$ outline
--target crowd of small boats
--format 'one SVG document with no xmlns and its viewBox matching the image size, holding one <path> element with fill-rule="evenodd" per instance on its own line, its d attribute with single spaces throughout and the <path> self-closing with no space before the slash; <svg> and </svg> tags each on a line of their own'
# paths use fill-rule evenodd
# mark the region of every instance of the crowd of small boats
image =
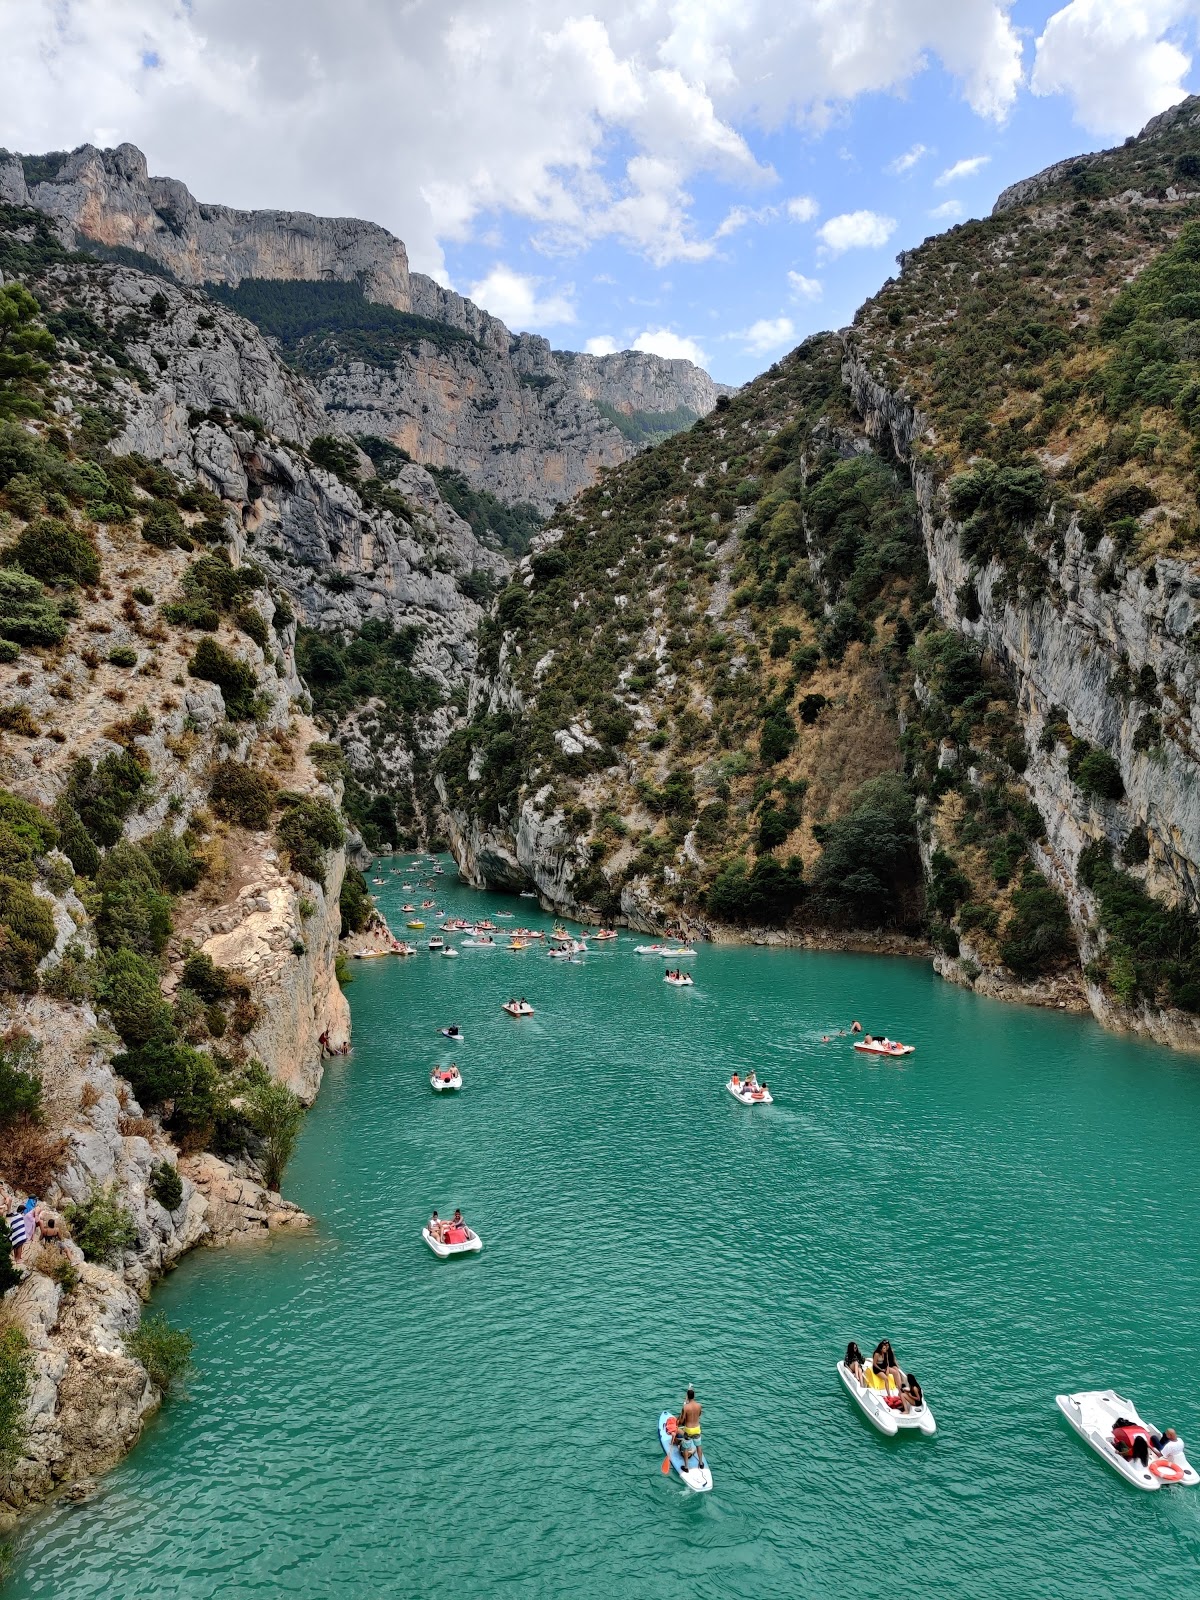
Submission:
<svg viewBox="0 0 1200 1600">
<path fill-rule="evenodd" d="M 1056 1395 L 1055 1404 L 1074 1431 L 1127 1482 L 1146 1492 L 1172 1485 L 1195 1486 L 1200 1480 L 1173 1428 L 1161 1432 L 1141 1417 L 1132 1402 L 1109 1389 Z M 853 1341 L 836 1367 L 837 1376 L 862 1414 L 879 1432 L 889 1437 L 906 1432 L 932 1438 L 938 1429 L 933 1412 L 915 1376 L 898 1368 L 889 1340 L 882 1341 L 868 1362 Z M 521 950 L 537 946 L 556 959 L 575 959 L 587 953 L 589 940 L 611 942 L 618 938 L 617 930 L 602 928 L 578 938 L 558 923 L 551 932 L 521 927 L 499 930 L 490 919 L 447 918 L 426 945 L 431 953 L 454 956 L 458 953 L 443 935 L 460 936 L 464 948 Z M 686 1435 L 676 1416 L 664 1410 L 658 1417 L 658 1438 L 664 1452 L 663 1472 L 672 1472 L 693 1492 L 708 1492 L 714 1487 L 711 1468 Z M 439 1260 L 481 1252 L 484 1242 L 456 1211 L 450 1222 L 442 1222 L 436 1210 L 420 1234 Z M 775 1097 L 753 1068 L 744 1075 L 732 1072 L 724 1087 L 741 1105 L 772 1106 Z M 913 1054 L 916 1046 L 865 1032 L 855 1022 L 853 1050 L 877 1058 L 902 1058 Z M 433 1067 L 428 1081 L 438 1095 L 460 1092 L 464 1079 L 456 1062 Z M 696 956 L 694 950 L 679 942 L 636 945 L 635 954 L 679 960 Z M 502 1008 L 513 1019 L 533 1018 L 536 1008 L 522 996 L 503 1001 Z M 679 967 L 666 969 L 663 982 L 680 988 L 693 986 L 693 976 Z M 362 958 L 383 954 L 416 954 L 414 948 L 393 940 L 393 949 L 358 951 Z M 457 1023 L 438 1030 L 449 1042 L 462 1043 L 466 1037 Z M 419 909 L 442 916 L 429 901 Z M 511 920 L 511 914 L 497 913 L 502 920 Z M 417 919 L 409 927 L 424 927 Z"/>
</svg>

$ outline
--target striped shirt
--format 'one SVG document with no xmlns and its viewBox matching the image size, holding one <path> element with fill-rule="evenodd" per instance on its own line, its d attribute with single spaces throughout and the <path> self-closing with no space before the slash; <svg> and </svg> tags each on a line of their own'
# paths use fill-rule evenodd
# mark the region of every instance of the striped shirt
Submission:
<svg viewBox="0 0 1200 1600">
<path fill-rule="evenodd" d="M 35 1230 L 35 1210 L 22 1207 L 8 1214 L 6 1220 L 10 1237 L 12 1250 L 16 1250 L 22 1247 L 30 1240 Z"/>
</svg>

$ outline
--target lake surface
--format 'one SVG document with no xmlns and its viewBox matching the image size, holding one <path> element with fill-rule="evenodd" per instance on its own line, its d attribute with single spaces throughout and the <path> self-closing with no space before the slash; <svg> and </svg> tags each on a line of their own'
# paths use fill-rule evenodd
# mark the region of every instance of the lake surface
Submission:
<svg viewBox="0 0 1200 1600">
<path fill-rule="evenodd" d="M 1198 1363 L 1200 1062 L 1103 1033 L 1089 1021 L 980 1000 L 907 960 L 700 946 L 693 990 L 674 990 L 626 932 L 578 965 L 495 949 L 353 965 L 354 1054 L 331 1063 L 285 1187 L 320 1223 L 312 1237 L 190 1257 L 154 1299 L 197 1338 L 197 1373 L 88 1504 L 54 1506 L 23 1529 L 6 1597 L 141 1597 L 630 1596 L 1057 1597 L 1196 1592 L 1200 1551 L 1200 1489 L 1139 1494 L 1073 1436 L 1053 1406 L 1056 1391 L 1111 1385 L 1200 1450 Z M 842 1391 L 833 1366 L 851 1336 L 868 1350 L 885 1334 L 922 1381 L 939 1425 L 936 1439 L 879 1437 Z M 696 1497 L 662 1474 L 655 1421 L 691 1380 L 698 1388 L 715 1491 Z M 458 1205 L 486 1242 L 481 1256 L 439 1263 L 418 1236 L 429 1211 Z M 531 901 L 474 893 L 446 874 L 438 908 L 550 926 Z M 903 1063 L 871 1061 L 820 1035 L 853 1019 L 918 1045 Z M 461 1095 L 435 1097 L 427 1080 L 448 1022 L 463 1026 Z M 754 1064 L 777 1098 L 772 1108 L 737 1105 L 722 1083 Z M 403 881 L 383 864 L 380 903 L 399 932 Z M 535 1018 L 513 1022 L 499 1006 L 516 993 L 535 1004 Z"/>
</svg>

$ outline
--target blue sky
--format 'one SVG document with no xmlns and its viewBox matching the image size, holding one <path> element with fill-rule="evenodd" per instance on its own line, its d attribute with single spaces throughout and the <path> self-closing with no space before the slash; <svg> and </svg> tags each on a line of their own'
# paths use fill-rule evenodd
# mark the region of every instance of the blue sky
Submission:
<svg viewBox="0 0 1200 1600">
<path fill-rule="evenodd" d="M 182 178 L 202 200 L 369 217 L 405 239 L 413 265 L 474 298 L 508 322 L 571 349 L 643 348 L 696 357 L 724 382 L 743 382 L 813 330 L 841 326 L 893 270 L 896 252 L 964 217 L 984 215 L 1003 186 L 1064 156 L 1116 142 L 1191 89 L 1200 0 L 597 0 L 579 6 L 552 0 L 300 0 L 0 0 L 6 50 L 0 61 L 0 143 L 23 151 L 133 141 L 146 151 L 152 171 Z"/>
</svg>

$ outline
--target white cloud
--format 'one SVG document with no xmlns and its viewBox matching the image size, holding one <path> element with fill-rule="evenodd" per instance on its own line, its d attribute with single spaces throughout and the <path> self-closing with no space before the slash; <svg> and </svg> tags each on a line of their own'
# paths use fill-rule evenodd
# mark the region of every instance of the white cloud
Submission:
<svg viewBox="0 0 1200 1600">
<path fill-rule="evenodd" d="M 961 216 L 964 209 L 962 203 L 955 199 L 950 199 L 931 209 L 928 214 L 934 220 L 952 220 Z"/>
<path fill-rule="evenodd" d="M 633 350 L 652 353 L 668 359 L 681 358 L 688 360 L 701 367 L 707 367 L 708 358 L 704 350 L 695 339 L 677 334 L 668 328 L 647 329 L 639 335 L 632 345 Z"/>
<path fill-rule="evenodd" d="M 743 340 L 748 350 L 755 354 L 764 354 L 788 345 L 794 340 L 796 331 L 792 320 L 784 314 L 774 319 L 759 319 L 748 328 L 735 336 Z"/>
<path fill-rule="evenodd" d="M 817 216 L 819 209 L 817 202 L 810 196 L 804 195 L 791 198 L 786 203 L 785 210 L 789 220 L 800 223 L 809 222 Z"/>
<path fill-rule="evenodd" d="M 911 171 L 925 155 L 929 153 L 927 147 L 920 143 L 916 143 L 907 151 L 897 157 L 886 166 L 885 171 L 898 176 L 903 175 Z"/>
<path fill-rule="evenodd" d="M 483 279 L 471 286 L 467 292 L 470 299 L 499 318 L 515 331 L 542 328 L 576 322 L 576 312 L 570 291 L 552 291 L 544 297 L 539 297 L 538 288 L 545 280 L 520 273 L 498 262 Z"/>
<path fill-rule="evenodd" d="M 942 187 L 974 176 L 990 162 L 990 156 L 983 155 L 961 159 L 942 171 L 935 180 L 935 186 Z"/>
<path fill-rule="evenodd" d="M 585 343 L 584 350 L 589 354 L 595 356 L 605 356 L 615 353 L 618 348 L 616 340 L 608 335 L 590 337 Z"/>
<path fill-rule="evenodd" d="M 0 82 L 4 143 L 30 152 L 127 138 L 145 148 L 154 171 L 180 177 L 204 200 L 371 217 L 404 237 L 416 268 L 438 272 L 445 241 L 462 241 L 506 216 L 522 219 L 548 250 L 568 250 L 608 236 L 655 262 L 706 259 L 717 247 L 694 226 L 689 186 L 700 173 L 748 188 L 773 181 L 772 169 L 751 150 L 746 130 L 775 130 L 794 120 L 820 127 L 838 107 L 866 94 L 903 90 L 937 60 L 978 115 L 1001 120 L 1013 103 L 1021 74 L 1021 44 L 1003 0 L 795 0 L 787 7 L 774 0 L 595 0 L 564 18 L 563 0 L 363 0 L 173 0 L 0 0 L 4 29 Z"/>
<path fill-rule="evenodd" d="M 886 244 L 896 229 L 896 219 L 864 209 L 831 217 L 818 231 L 818 236 L 829 253 L 836 255 L 853 248 L 877 248 Z"/>
<path fill-rule="evenodd" d="M 1076 119 L 1092 134 L 1115 136 L 1136 132 L 1149 119 L 1185 96 L 1184 80 L 1191 67 L 1191 57 L 1168 35 L 1197 14 L 1195 0 L 1072 0 L 1049 18 L 1037 42 L 1031 88 L 1036 95 L 1067 94 L 1073 101 Z"/>
<path fill-rule="evenodd" d="M 790 290 L 793 298 L 800 300 L 818 301 L 822 296 L 823 287 L 820 280 L 808 277 L 801 273 L 790 270 L 787 275 Z"/>
</svg>

